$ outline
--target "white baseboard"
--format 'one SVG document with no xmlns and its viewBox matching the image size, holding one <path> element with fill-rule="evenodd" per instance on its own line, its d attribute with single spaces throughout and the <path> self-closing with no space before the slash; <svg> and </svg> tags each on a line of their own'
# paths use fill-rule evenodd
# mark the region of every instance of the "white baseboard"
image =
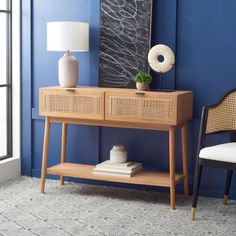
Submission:
<svg viewBox="0 0 236 236">
<path fill-rule="evenodd" d="M 14 178 L 20 176 L 21 162 L 20 158 L 18 157 L 13 157 L 11 158 L 10 158 L 0 161 L 0 183 Z"/>
</svg>

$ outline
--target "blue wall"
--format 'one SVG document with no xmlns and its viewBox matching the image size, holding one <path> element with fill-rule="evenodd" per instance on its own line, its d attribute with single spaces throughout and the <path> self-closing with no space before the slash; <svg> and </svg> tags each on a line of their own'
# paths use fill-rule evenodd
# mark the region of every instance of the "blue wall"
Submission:
<svg viewBox="0 0 236 236">
<path fill-rule="evenodd" d="M 189 147 L 189 161 L 190 183 L 192 189 L 193 182 L 195 159 L 200 117 L 201 106 L 215 102 L 221 94 L 230 89 L 236 87 L 234 64 L 236 60 L 236 46 L 234 42 L 236 35 L 236 18 L 234 11 L 236 4 L 233 0 L 226 1 L 218 0 L 181 0 L 178 5 L 175 0 L 154 0 L 152 44 L 164 43 L 170 46 L 176 53 L 176 67 L 169 73 L 164 76 L 164 87 L 169 88 L 185 89 L 194 91 L 194 120 L 190 122 L 188 127 Z M 79 21 L 88 21 L 90 25 L 90 51 L 86 53 L 74 53 L 79 61 L 79 85 L 97 85 L 98 81 L 99 18 L 100 0 L 55 0 L 45 1 L 22 0 L 22 146 L 22 174 L 40 177 L 41 162 L 43 142 L 44 124 L 43 118 L 38 116 L 38 88 L 58 85 L 57 72 L 57 63 L 62 54 L 61 52 L 46 52 L 46 22 L 70 20 Z M 94 164 L 101 160 L 109 159 L 109 151 L 113 144 L 123 144 L 127 147 L 129 159 L 143 162 L 146 168 L 155 170 L 168 171 L 168 133 L 162 132 L 115 128 L 105 128 L 69 125 L 68 137 L 67 160 L 72 162 Z M 204 173 L 200 194 L 210 196 L 222 197 L 225 179 L 225 171 L 208 168 Z M 60 158 L 60 142 L 61 126 L 57 124 L 52 124 L 48 163 L 50 165 L 58 163 Z M 177 148 L 176 165 L 177 171 L 181 171 L 181 160 L 180 133 L 177 131 Z M 136 186 L 120 184 L 112 184 L 121 186 L 164 191 L 168 189 L 143 186 Z M 209 144 L 217 143 L 223 140 L 227 140 L 227 136 L 222 136 L 218 138 L 213 137 L 209 138 Z M 236 199 L 236 176 L 234 176 L 232 186 L 231 197 Z M 152 87 L 158 88 L 158 76 L 153 73 L 154 80 Z M 181 183 L 176 190 L 181 194 L 183 187 Z M 83 181 L 91 183 L 93 181 Z"/>
</svg>

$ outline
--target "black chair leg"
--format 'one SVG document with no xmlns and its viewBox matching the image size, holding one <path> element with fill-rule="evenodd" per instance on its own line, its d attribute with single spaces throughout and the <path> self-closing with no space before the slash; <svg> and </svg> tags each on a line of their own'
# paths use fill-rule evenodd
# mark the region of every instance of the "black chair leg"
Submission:
<svg viewBox="0 0 236 236">
<path fill-rule="evenodd" d="M 232 170 L 228 170 L 227 172 L 227 176 L 225 188 L 224 199 L 223 203 L 225 204 L 223 205 L 227 205 L 228 196 L 229 194 L 230 186 L 232 178 L 233 172 Z"/>
<path fill-rule="evenodd" d="M 198 198 L 199 187 L 200 185 L 201 178 L 203 166 L 199 165 L 197 161 L 197 164 L 195 172 L 194 186 L 193 193 L 193 197 L 191 213 L 191 220 L 195 220 L 196 207 Z"/>
</svg>

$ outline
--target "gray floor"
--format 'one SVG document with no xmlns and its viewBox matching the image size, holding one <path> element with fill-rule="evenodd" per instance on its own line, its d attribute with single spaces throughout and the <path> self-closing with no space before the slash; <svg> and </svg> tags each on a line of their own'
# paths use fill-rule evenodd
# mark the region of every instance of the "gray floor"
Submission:
<svg viewBox="0 0 236 236">
<path fill-rule="evenodd" d="M 199 205 L 197 211 L 197 219 L 193 222 L 189 221 L 191 200 L 185 201 L 182 196 L 177 196 L 176 202 L 177 208 L 175 211 L 169 210 L 169 194 L 100 186 L 70 183 L 60 186 L 59 181 L 46 180 L 46 194 L 39 194 L 40 179 L 26 177 L 22 177 L 13 181 L 6 182 L 0 185 L 0 235 L 12 235 L 16 236 L 39 235 L 47 236 L 74 235 L 107 235 L 112 236 L 123 235 L 190 235 L 223 235 L 225 236 L 236 235 L 236 201 L 229 200 L 229 206 L 223 206 L 221 199 L 203 198 L 199 198 Z"/>
</svg>

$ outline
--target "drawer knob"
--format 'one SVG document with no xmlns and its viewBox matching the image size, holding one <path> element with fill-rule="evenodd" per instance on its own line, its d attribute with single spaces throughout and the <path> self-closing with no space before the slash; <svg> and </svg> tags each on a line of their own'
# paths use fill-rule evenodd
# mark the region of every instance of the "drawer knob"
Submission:
<svg viewBox="0 0 236 236">
<path fill-rule="evenodd" d="M 74 89 L 66 89 L 66 91 L 73 92 L 76 90 Z"/>
<path fill-rule="evenodd" d="M 145 93 L 143 92 L 136 92 L 136 95 L 145 95 Z"/>
</svg>

